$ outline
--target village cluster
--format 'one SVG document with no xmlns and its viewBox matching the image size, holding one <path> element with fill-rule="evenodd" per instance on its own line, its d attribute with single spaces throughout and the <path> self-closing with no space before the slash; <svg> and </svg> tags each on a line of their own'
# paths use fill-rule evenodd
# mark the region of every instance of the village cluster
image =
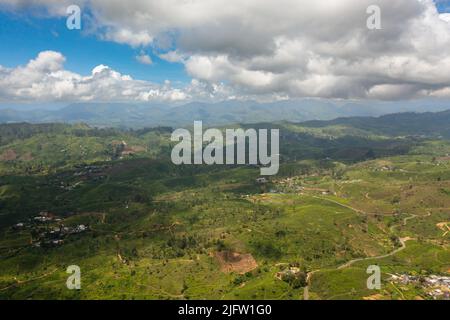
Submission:
<svg viewBox="0 0 450 320">
<path fill-rule="evenodd" d="M 450 300 L 450 276 L 431 275 L 427 276 L 419 276 L 404 274 L 392 274 L 390 280 L 390 281 L 404 285 L 410 285 L 419 286 L 425 290 L 429 296 L 436 300 Z"/>
<path fill-rule="evenodd" d="M 84 233 L 89 230 L 89 226 L 81 224 L 69 227 L 62 224 L 63 220 L 55 215 L 48 212 L 40 212 L 38 215 L 27 220 L 27 222 L 19 222 L 12 227 L 13 231 L 29 230 L 31 235 L 30 244 L 34 247 L 56 247 L 62 245 L 67 237 L 72 235 Z"/>
<path fill-rule="evenodd" d="M 76 165 L 75 167 L 76 171 L 74 172 L 72 176 L 80 180 L 76 182 L 68 182 L 65 180 L 59 181 L 59 185 L 60 189 L 67 191 L 71 191 L 82 185 L 85 181 L 94 182 L 100 181 L 106 179 L 106 174 L 105 176 L 104 171 L 110 168 L 110 166 L 101 165 L 103 166 L 95 165 Z"/>
<path fill-rule="evenodd" d="M 300 195 L 302 195 L 304 191 L 318 192 L 322 195 L 336 195 L 336 193 L 328 189 L 312 187 L 311 186 L 307 187 L 308 186 L 303 185 L 303 179 L 302 175 L 297 177 L 291 177 L 274 181 L 276 188 L 269 193 L 297 193 Z M 311 177 L 315 177 L 314 173 Z"/>
<path fill-rule="evenodd" d="M 100 178 L 102 179 L 106 177 L 103 173 L 103 172 L 112 167 L 109 165 L 76 165 L 74 168 L 78 170 L 72 175 L 75 177 L 80 177 L 92 180 L 92 178 Z"/>
</svg>

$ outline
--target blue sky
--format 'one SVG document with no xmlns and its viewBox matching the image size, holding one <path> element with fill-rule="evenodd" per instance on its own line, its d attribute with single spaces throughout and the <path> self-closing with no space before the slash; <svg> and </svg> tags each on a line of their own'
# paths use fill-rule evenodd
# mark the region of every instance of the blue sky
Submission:
<svg viewBox="0 0 450 320">
<path fill-rule="evenodd" d="M 439 11 L 439 12 L 444 13 L 449 13 L 450 11 L 450 0 L 435 0 L 436 5 Z"/>
<path fill-rule="evenodd" d="M 87 34 L 81 30 L 67 30 L 65 18 L 39 18 L 27 13 L 10 13 L 0 12 L 0 42 L 3 48 L 0 52 L 0 65 L 11 68 L 19 65 L 23 65 L 37 56 L 39 52 L 47 50 L 57 51 L 63 53 L 67 59 L 65 65 L 67 69 L 84 75 L 89 74 L 94 67 L 100 64 L 105 64 L 122 73 L 131 75 L 135 78 L 160 83 L 166 80 L 184 83 L 190 81 L 181 63 L 171 63 L 158 58 L 150 49 L 145 50 L 146 54 L 150 55 L 153 61 L 153 65 L 145 65 L 137 61 L 135 57 L 141 53 L 142 49 L 132 47 L 128 45 L 102 40 L 91 34 Z"/>
</svg>

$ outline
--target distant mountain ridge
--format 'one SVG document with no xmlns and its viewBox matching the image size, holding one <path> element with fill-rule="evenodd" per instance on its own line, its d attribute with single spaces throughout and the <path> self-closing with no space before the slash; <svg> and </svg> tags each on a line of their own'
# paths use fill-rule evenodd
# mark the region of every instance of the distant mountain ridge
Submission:
<svg viewBox="0 0 450 320">
<path fill-rule="evenodd" d="M 450 110 L 438 112 L 414 113 L 410 112 L 406 113 L 391 114 L 378 117 L 359 117 L 339 118 L 329 121 L 309 121 L 301 123 L 302 127 L 319 128 L 333 126 L 344 126 L 362 130 L 373 133 L 379 134 L 383 134 L 391 136 L 429 136 L 450 138 Z"/>
<path fill-rule="evenodd" d="M 28 122 L 33 123 L 52 123 L 56 122 L 71 123 L 77 123 L 81 122 L 100 127 L 113 127 L 138 128 L 164 126 L 180 126 L 192 124 L 196 120 L 201 120 L 207 125 L 221 125 L 239 123 L 255 123 L 284 121 L 301 122 L 313 120 L 330 120 L 343 117 L 374 116 L 379 116 L 401 112 L 421 112 L 428 111 L 435 112 L 450 109 L 450 103 L 434 104 L 424 106 L 419 102 L 405 106 L 398 103 L 363 103 L 351 102 L 340 105 L 327 100 L 315 99 L 304 99 L 262 103 L 251 101 L 227 101 L 216 103 L 210 103 L 194 102 L 177 106 L 171 106 L 159 104 L 99 103 L 80 103 L 72 104 L 57 110 L 46 110 L 36 109 L 32 110 L 0 109 L 0 123 Z"/>
</svg>

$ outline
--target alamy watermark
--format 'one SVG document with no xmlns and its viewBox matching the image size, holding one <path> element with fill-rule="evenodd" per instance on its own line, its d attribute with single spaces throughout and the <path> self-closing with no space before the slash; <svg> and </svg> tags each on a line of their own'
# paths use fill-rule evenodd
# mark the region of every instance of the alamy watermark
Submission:
<svg viewBox="0 0 450 320">
<path fill-rule="evenodd" d="M 369 16 L 366 21 L 366 25 L 369 30 L 380 30 L 382 29 L 381 20 L 381 8 L 377 5 L 371 5 L 367 8 L 366 13 L 371 16 Z"/>
<path fill-rule="evenodd" d="M 193 135 L 186 129 L 177 129 L 172 133 L 171 140 L 180 142 L 173 149 L 171 155 L 172 162 L 177 165 L 185 164 L 228 165 L 262 165 L 260 171 L 262 175 L 268 176 L 277 174 L 279 170 L 279 129 L 273 129 L 269 130 L 265 129 L 254 130 L 256 129 L 225 129 L 225 138 L 222 131 L 218 129 L 209 129 L 203 132 L 203 126 L 202 121 L 195 121 Z M 270 143 L 267 139 L 270 131 Z M 207 143 L 206 147 L 203 143 Z"/>
<path fill-rule="evenodd" d="M 381 270 L 379 266 L 375 265 L 371 265 L 367 268 L 366 273 L 368 274 L 372 274 L 368 277 L 367 282 L 367 288 L 371 290 L 380 290 L 381 288 Z"/>
<path fill-rule="evenodd" d="M 69 30 L 80 30 L 81 28 L 81 10 L 79 6 L 75 5 L 71 5 L 66 9 L 66 13 L 68 17 L 66 21 L 66 25 Z"/>
<path fill-rule="evenodd" d="M 81 288 L 81 270 L 79 266 L 75 265 L 72 265 L 67 268 L 66 273 L 71 274 L 67 279 L 66 284 L 66 285 L 69 290 L 80 290 Z"/>
</svg>

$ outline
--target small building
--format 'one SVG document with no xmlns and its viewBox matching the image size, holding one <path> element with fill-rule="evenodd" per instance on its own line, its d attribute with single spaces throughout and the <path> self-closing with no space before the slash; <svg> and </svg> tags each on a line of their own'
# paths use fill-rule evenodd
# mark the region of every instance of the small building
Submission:
<svg viewBox="0 0 450 320">
<path fill-rule="evenodd" d="M 256 181 L 258 184 L 265 184 L 269 181 L 265 178 L 257 178 Z"/>
<path fill-rule="evenodd" d="M 82 224 L 82 225 L 77 226 L 74 230 L 76 233 L 80 233 L 84 232 L 88 230 L 88 227 Z"/>
<path fill-rule="evenodd" d="M 25 224 L 23 223 L 18 223 L 14 225 L 13 228 L 15 230 L 19 230 L 24 228 L 25 226 Z"/>
</svg>

